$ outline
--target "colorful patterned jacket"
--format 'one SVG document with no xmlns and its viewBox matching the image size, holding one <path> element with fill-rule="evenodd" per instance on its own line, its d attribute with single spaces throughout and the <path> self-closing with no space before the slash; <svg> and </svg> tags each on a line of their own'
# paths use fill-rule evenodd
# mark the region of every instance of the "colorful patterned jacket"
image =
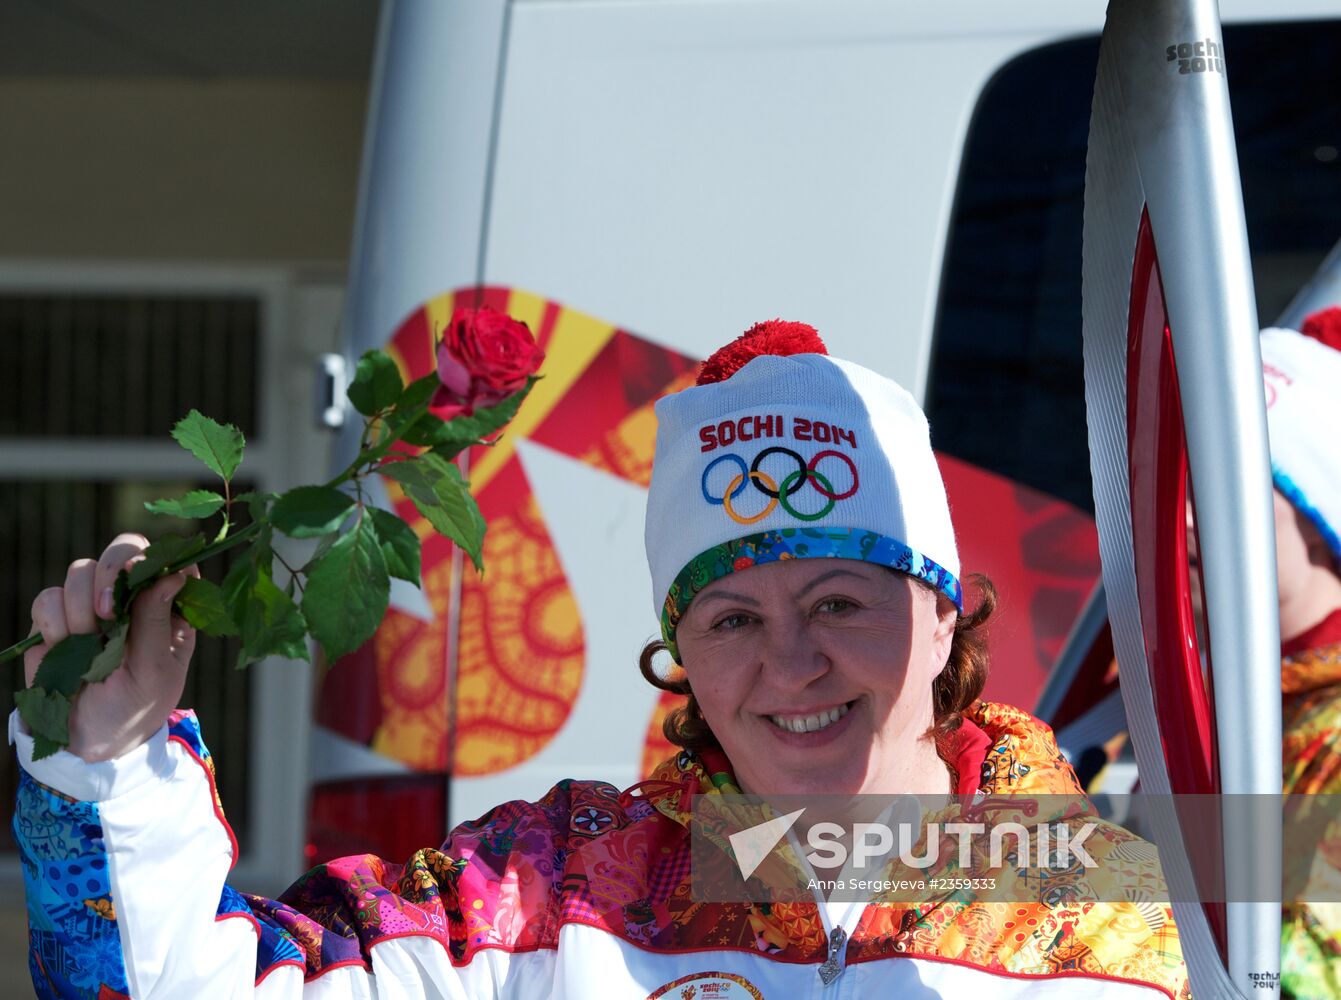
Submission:
<svg viewBox="0 0 1341 1000">
<path fill-rule="evenodd" d="M 285 997 L 298 998 L 650 998 L 701 1000 L 874 997 L 1114 998 L 1190 996 L 1179 944 L 1168 904 L 966 903 L 949 896 L 920 904 L 875 903 L 851 907 L 838 978 L 827 986 L 816 973 L 826 957 L 829 904 L 707 904 L 690 898 L 685 804 L 689 795 L 734 790 L 731 775 L 708 755 L 679 754 L 635 798 L 601 782 L 562 781 L 537 803 L 510 802 L 455 830 L 442 850 L 422 849 L 401 866 L 370 856 L 344 858 L 315 868 L 275 901 L 239 894 L 224 883 L 237 849 L 214 794 L 212 768 L 192 715 L 179 715 L 147 745 L 116 761 L 89 765 L 64 752 L 33 763 L 31 741 L 10 718 L 23 770 L 15 825 L 27 884 L 33 977 L 39 996 L 92 998 Z M 980 702 L 967 716 L 979 730 L 980 787 L 984 793 L 1079 794 L 1078 784 L 1046 727 L 1019 710 Z M 1087 844 L 1095 857 L 1120 853 L 1127 868 L 1158 891 L 1159 867 L 1149 846 L 1117 828 L 1106 827 Z"/>
<path fill-rule="evenodd" d="M 1283 789 L 1286 794 L 1341 794 L 1341 611 L 1337 611 L 1320 625 L 1284 646 L 1282 668 L 1283 712 Z M 1341 902 L 1318 902 L 1284 908 L 1282 927 L 1282 993 L 1298 1000 L 1341 998 Z"/>
</svg>

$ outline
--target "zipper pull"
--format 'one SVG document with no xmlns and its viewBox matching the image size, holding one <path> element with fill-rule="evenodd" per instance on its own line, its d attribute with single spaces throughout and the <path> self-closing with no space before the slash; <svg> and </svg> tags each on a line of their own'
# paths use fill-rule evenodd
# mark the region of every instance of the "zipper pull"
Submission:
<svg viewBox="0 0 1341 1000">
<path fill-rule="evenodd" d="M 845 967 L 845 948 L 847 940 L 847 932 L 841 927 L 835 927 L 830 934 L 828 949 L 828 956 L 825 962 L 819 966 L 818 972 L 824 986 L 832 984 L 841 974 Z"/>
</svg>

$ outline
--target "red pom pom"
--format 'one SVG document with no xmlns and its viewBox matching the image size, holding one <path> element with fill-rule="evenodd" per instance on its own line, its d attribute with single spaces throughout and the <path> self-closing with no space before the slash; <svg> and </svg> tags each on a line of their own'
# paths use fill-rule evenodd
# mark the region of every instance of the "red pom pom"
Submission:
<svg viewBox="0 0 1341 1000">
<path fill-rule="evenodd" d="M 718 350 L 704 362 L 695 382 L 699 386 L 725 380 L 755 357 L 763 355 L 785 356 L 806 353 L 827 354 L 827 350 L 817 331 L 807 324 L 777 319 L 756 324 L 735 340 Z"/>
<path fill-rule="evenodd" d="M 1336 350 L 1341 351 L 1341 307 L 1333 306 L 1309 315 L 1301 325 L 1301 332 Z"/>
</svg>

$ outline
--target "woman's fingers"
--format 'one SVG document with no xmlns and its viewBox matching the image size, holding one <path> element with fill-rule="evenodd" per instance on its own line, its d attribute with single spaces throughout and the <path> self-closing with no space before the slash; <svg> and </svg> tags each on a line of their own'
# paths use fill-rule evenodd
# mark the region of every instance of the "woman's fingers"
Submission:
<svg viewBox="0 0 1341 1000">
<path fill-rule="evenodd" d="M 50 647 L 49 643 L 44 642 L 25 651 L 23 658 L 25 674 L 25 685 L 30 688 L 33 683 L 39 666 L 43 658 Z M 39 634 L 40 630 L 35 620 L 29 634 L 29 636 Z"/>
<path fill-rule="evenodd" d="M 41 661 L 47 650 L 70 634 L 66 620 L 63 588 L 52 587 L 39 592 L 31 607 L 32 627 L 30 634 L 41 634 L 44 643 L 25 652 L 24 658 L 26 685 L 31 686 Z"/>
<path fill-rule="evenodd" d="M 114 617 L 112 607 L 112 592 L 117 576 L 130 560 L 141 555 L 149 545 L 149 540 L 137 533 L 124 533 L 117 536 L 107 547 L 98 560 L 93 582 L 94 606 L 99 617 L 106 619 Z"/>
<path fill-rule="evenodd" d="M 33 603 L 31 613 L 33 624 L 47 645 L 53 645 L 68 636 L 70 632 L 66 619 L 63 587 L 52 587 L 39 592 Z"/>
<path fill-rule="evenodd" d="M 63 591 L 64 611 L 66 624 L 71 634 L 87 634 L 97 631 L 94 582 L 98 563 L 91 559 L 79 559 L 69 565 Z"/>
<path fill-rule="evenodd" d="M 194 645 L 194 630 L 182 619 L 173 615 L 173 599 L 185 584 L 187 573 L 180 572 L 163 578 L 136 599 L 131 612 L 131 635 L 137 657 L 144 653 L 146 666 L 157 671 L 170 668 L 175 672 L 178 648 L 187 644 Z"/>
<path fill-rule="evenodd" d="M 174 614 L 171 624 L 173 656 L 183 665 L 188 664 L 193 654 L 197 637 L 197 630 L 181 617 Z M 197 565 L 192 565 L 184 571 L 185 576 L 199 579 L 201 575 Z"/>
</svg>

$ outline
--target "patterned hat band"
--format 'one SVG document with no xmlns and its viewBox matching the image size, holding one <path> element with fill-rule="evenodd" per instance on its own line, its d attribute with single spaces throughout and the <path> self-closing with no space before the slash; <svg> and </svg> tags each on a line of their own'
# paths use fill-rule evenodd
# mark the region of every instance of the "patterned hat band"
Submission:
<svg viewBox="0 0 1341 1000">
<path fill-rule="evenodd" d="M 925 583 L 950 600 L 959 611 L 963 610 L 962 586 L 954 574 L 900 541 L 870 530 L 833 526 L 811 528 L 787 528 L 749 535 L 713 546 L 692 559 L 677 575 L 670 587 L 661 614 L 662 635 L 675 662 L 681 662 L 675 637 L 678 626 L 694 597 L 714 581 L 738 571 L 773 562 L 802 558 L 854 559 L 897 570 Z"/>
</svg>

